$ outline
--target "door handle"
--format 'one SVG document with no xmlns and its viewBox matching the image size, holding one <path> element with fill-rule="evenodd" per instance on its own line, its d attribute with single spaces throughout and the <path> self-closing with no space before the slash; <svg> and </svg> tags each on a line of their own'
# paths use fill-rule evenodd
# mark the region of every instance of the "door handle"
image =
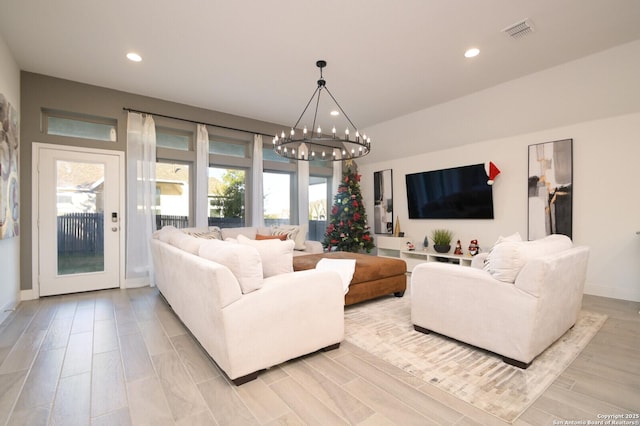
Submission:
<svg viewBox="0 0 640 426">
<path fill-rule="evenodd" d="M 110 229 L 114 232 L 117 232 L 118 231 L 118 227 L 113 227 Z"/>
</svg>

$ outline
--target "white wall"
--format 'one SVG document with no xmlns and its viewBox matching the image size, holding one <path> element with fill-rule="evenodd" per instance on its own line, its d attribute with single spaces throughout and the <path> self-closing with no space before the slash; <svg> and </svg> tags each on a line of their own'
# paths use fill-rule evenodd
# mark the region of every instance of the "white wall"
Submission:
<svg viewBox="0 0 640 426">
<path fill-rule="evenodd" d="M 603 117 L 561 126 L 550 125 L 547 129 L 504 137 L 482 140 L 462 146 L 393 160 L 358 165 L 362 176 L 361 185 L 368 215 L 373 215 L 373 171 L 393 169 L 394 215 L 400 219 L 401 230 L 420 247 L 424 237 L 436 228 L 445 227 L 454 231 L 465 252 L 470 240 L 477 239 L 483 249 L 488 250 L 499 235 L 505 235 L 518 231 L 523 237 L 527 238 L 527 145 L 569 138 L 573 139 L 573 238 L 575 243 L 589 246 L 591 250 L 585 293 L 640 302 L 640 236 L 634 233 L 640 230 L 640 180 L 636 176 L 640 159 L 640 101 L 637 97 L 640 84 L 637 78 L 620 103 L 636 112 L 614 115 L 602 113 Z M 408 220 L 405 174 L 464 165 L 483 163 L 491 160 L 502 170 L 494 185 L 495 220 Z M 376 126 L 386 134 L 401 134 L 407 123 L 407 116 Z M 554 80 L 557 75 L 570 75 L 572 88 L 580 78 L 580 73 L 568 73 L 566 68 L 561 67 L 530 78 Z M 607 98 L 606 81 L 597 81 L 598 86 L 593 90 L 594 81 L 585 78 L 582 89 L 591 93 L 593 97 Z M 530 80 L 525 78 L 507 84 L 516 92 L 527 89 Z M 488 97 L 486 92 L 455 101 L 463 106 L 476 104 L 478 96 Z M 438 116 L 442 111 L 424 111 L 414 115 L 416 122 L 410 124 L 417 128 L 424 115 Z M 496 102 L 508 101 L 503 92 L 504 87 L 497 87 Z M 612 68 L 629 66 L 624 63 L 607 63 Z M 565 100 L 568 116 L 573 114 L 570 103 Z M 545 110 L 540 110 L 537 120 L 544 120 Z M 635 57 L 629 59 L 636 68 L 639 60 Z M 558 117 L 549 117 L 549 123 L 555 123 Z M 585 59 L 593 63 L 597 56 Z M 481 115 L 484 111 L 476 110 L 476 114 Z"/>
<path fill-rule="evenodd" d="M 19 300 L 19 250 L 20 239 L 18 237 L 9 239 L 0 240 L 0 322 L 4 320 L 8 314 L 5 310 L 15 307 Z M 20 112 L 20 71 L 3 38 L 0 36 L 0 91 L 15 108 Z"/>
</svg>

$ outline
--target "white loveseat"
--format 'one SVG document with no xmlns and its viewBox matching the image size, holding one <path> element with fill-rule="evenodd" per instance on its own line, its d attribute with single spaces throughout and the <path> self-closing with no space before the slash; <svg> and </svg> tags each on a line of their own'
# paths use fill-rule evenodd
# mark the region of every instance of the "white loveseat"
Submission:
<svg viewBox="0 0 640 426">
<path fill-rule="evenodd" d="M 411 280 L 411 315 L 415 330 L 423 332 L 432 331 L 501 355 L 504 361 L 526 369 L 533 359 L 559 338 L 575 324 L 581 307 L 589 251 L 587 247 L 574 247 L 570 239 L 561 235 L 552 235 L 537 241 L 517 241 L 520 236 L 499 240 L 490 252 L 475 256 L 471 267 L 436 262 L 420 264 L 413 270 Z"/>
<path fill-rule="evenodd" d="M 288 360 L 322 349 L 332 349 L 338 347 L 344 336 L 344 291 L 340 275 L 334 271 L 310 271 L 292 272 L 293 241 L 254 241 L 239 235 L 237 243 L 194 237 L 172 227 L 166 227 L 156 232 L 150 242 L 156 285 L 173 310 L 217 364 L 236 385 L 255 379 L 260 371 Z"/>
</svg>

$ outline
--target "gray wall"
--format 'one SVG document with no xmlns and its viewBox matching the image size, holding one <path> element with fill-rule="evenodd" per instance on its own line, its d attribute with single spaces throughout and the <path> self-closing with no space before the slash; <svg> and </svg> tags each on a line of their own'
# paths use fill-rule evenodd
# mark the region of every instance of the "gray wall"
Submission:
<svg viewBox="0 0 640 426">
<path fill-rule="evenodd" d="M 22 71 L 21 76 L 21 135 L 20 170 L 21 213 L 20 276 L 21 290 L 32 289 L 32 202 L 31 197 L 33 185 L 32 178 L 32 142 L 57 144 L 122 151 L 126 152 L 126 120 L 127 114 L 124 107 L 251 131 L 259 133 L 274 134 L 282 129 L 282 125 L 278 125 L 175 103 L 162 100 L 27 72 Z M 41 109 L 57 110 L 117 119 L 117 142 L 107 142 L 68 138 L 44 134 L 41 130 Z M 159 118 L 155 118 L 156 125 L 187 130 L 195 132 L 195 124 Z"/>
</svg>

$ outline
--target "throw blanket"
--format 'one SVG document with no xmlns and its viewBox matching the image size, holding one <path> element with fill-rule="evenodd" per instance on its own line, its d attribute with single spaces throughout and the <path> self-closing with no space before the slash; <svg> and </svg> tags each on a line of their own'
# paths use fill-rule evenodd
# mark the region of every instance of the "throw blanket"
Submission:
<svg viewBox="0 0 640 426">
<path fill-rule="evenodd" d="M 316 270 L 330 270 L 338 272 L 341 278 L 343 283 L 344 293 L 346 295 L 349 290 L 349 285 L 352 279 L 353 275 L 355 271 L 356 259 L 328 259 L 324 258 L 320 259 L 316 265 Z"/>
</svg>

